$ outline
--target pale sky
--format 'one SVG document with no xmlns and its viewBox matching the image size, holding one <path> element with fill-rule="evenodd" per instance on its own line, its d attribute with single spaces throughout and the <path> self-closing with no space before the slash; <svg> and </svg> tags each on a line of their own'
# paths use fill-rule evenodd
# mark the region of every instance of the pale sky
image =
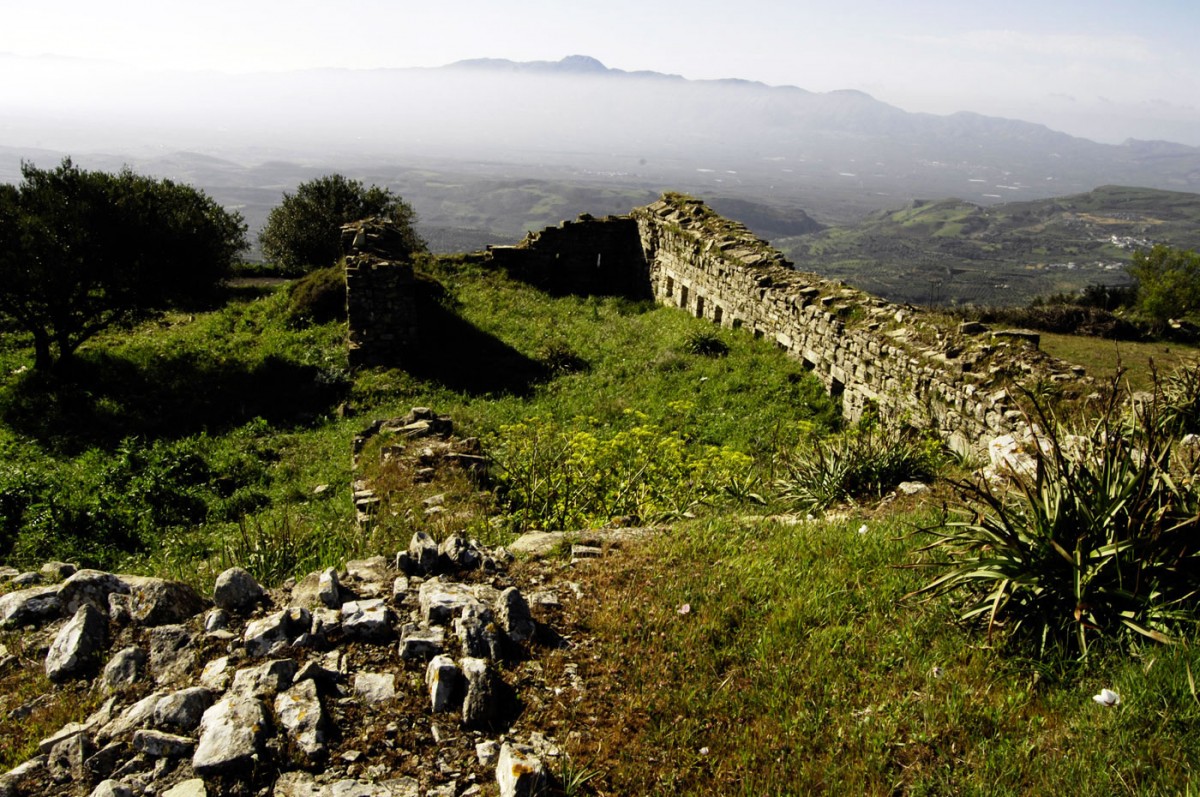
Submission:
<svg viewBox="0 0 1200 797">
<path fill-rule="evenodd" d="M 102 59 L 147 68 L 237 72 L 322 67 L 435 67 L 466 58 L 491 57 L 518 60 L 557 60 L 572 53 L 590 55 L 617 69 L 668 72 L 695 79 L 735 77 L 814 90 L 857 89 L 904 109 L 942 114 L 965 110 L 1044 123 L 1056 129 L 1114 144 L 1128 137 L 1168 139 L 1200 147 L 1200 4 L 1193 0 L 1012 0 L 988 3 L 937 0 L 693 1 L 670 3 L 623 0 L 578 1 L 398 0 L 202 0 L 0 0 L 0 53 Z"/>
</svg>

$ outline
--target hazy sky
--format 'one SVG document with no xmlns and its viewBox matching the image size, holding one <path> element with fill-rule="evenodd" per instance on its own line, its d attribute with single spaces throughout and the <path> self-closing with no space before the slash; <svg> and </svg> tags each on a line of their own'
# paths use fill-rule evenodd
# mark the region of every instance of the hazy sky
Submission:
<svg viewBox="0 0 1200 797">
<path fill-rule="evenodd" d="M 675 73 L 690 78 L 737 77 L 822 91 L 852 87 L 910 111 L 945 113 L 963 110 L 1024 119 L 1107 142 L 1136 138 L 1162 138 L 1200 146 L 1200 3 L 1191 0 L 1009 0 L 989 4 L 938 0 L 891 0 L 688 2 L 525 0 L 519 3 L 490 0 L 338 0 L 208 0 L 185 3 L 167 0 L 0 0 L 0 53 L 107 59 L 155 69 L 213 69 L 232 72 L 320 67 L 356 68 L 438 66 L 466 58 L 494 57 L 518 60 L 557 60 L 569 54 L 588 54 L 615 68 Z"/>
</svg>

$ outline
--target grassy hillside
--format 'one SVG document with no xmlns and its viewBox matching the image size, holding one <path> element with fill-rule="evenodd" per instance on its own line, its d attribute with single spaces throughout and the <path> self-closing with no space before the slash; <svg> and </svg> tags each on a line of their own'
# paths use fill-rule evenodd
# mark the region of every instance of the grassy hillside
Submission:
<svg viewBox="0 0 1200 797">
<path fill-rule="evenodd" d="M 47 558 L 73 559 L 98 566 L 166 569 L 200 583 L 227 564 L 245 535 L 311 535 L 329 550 L 300 550 L 286 569 L 297 572 L 373 547 L 384 550 L 405 544 L 413 529 L 395 528 L 396 539 L 357 539 L 351 524 L 349 457 L 352 436 L 374 418 L 402 415 L 412 406 L 428 406 L 452 416 L 464 434 L 497 438 L 503 427 L 534 418 L 560 426 L 618 431 L 651 426 L 693 447 L 723 446 L 766 462 L 778 440 L 796 436 L 798 424 L 827 430 L 836 420 L 834 407 L 800 365 L 744 336 L 715 332 L 695 319 L 650 304 L 618 299 L 552 298 L 495 274 L 458 262 L 431 266 L 446 288 L 438 328 L 426 345 L 432 354 L 416 371 L 348 371 L 342 324 L 306 325 L 291 319 L 286 288 L 260 297 L 241 297 L 209 313 L 174 314 L 127 332 L 112 332 L 90 341 L 67 372 L 46 377 L 30 371 L 30 342 L 17 333 L 6 333 L 0 351 L 0 446 L 6 454 L 0 473 L 0 557 L 29 566 Z M 719 358 L 691 352 L 689 339 L 714 340 L 729 353 Z"/>
<path fill-rule="evenodd" d="M 1090 284 L 1127 284 L 1124 268 L 1135 249 L 1159 242 L 1182 248 L 1200 248 L 1200 195 L 1108 185 L 1088 193 L 1054 199 L 984 206 L 958 200 L 917 201 L 902 209 L 874 213 L 858 224 L 832 228 L 810 236 L 783 238 L 775 241 L 801 268 L 844 280 L 856 286 L 894 300 L 918 303 L 1024 304 L 1034 296 L 1076 291 Z"/>
<path fill-rule="evenodd" d="M 467 530 L 492 545 L 558 517 L 599 524 L 614 502 L 576 511 L 521 487 L 513 473 L 576 493 L 616 472 L 618 493 L 644 492 L 637 520 L 665 525 L 650 541 L 567 571 L 565 562 L 546 569 L 577 584 L 579 614 L 562 618 L 565 643 L 539 663 L 550 671 L 578 671 L 583 690 L 532 701 L 525 710 L 570 753 L 560 761 L 564 794 L 1181 794 L 1200 789 L 1200 647 L 1190 631 L 1175 646 L 1124 637 L 1096 647 L 1084 661 L 1065 648 L 1031 646 L 1005 625 L 992 631 L 960 620 L 961 599 L 910 596 L 933 577 L 924 548 L 954 492 L 939 479 L 928 493 L 905 497 L 872 482 L 853 498 L 810 510 L 796 500 L 795 479 L 839 438 L 837 410 L 801 365 L 748 334 L 714 328 L 677 310 L 615 298 L 549 297 L 462 258 L 447 258 L 424 266 L 446 289 L 426 311 L 442 322 L 416 370 L 349 370 L 341 323 L 306 325 L 292 314 L 287 289 L 232 297 L 226 306 L 103 335 L 86 345 L 74 370 L 48 379 L 29 372 L 29 341 L 7 330 L 0 339 L 0 560 L 25 566 L 53 557 L 183 578 L 208 588 L 216 571 L 238 562 L 271 583 L 357 556 L 394 553 L 416 529 Z M 461 435 L 476 435 L 497 463 L 493 485 L 451 484 L 442 521 L 396 511 L 363 535 L 353 522 L 349 455 L 353 436 L 375 419 L 401 415 L 416 405 L 450 415 Z M 1103 687 L 1121 693 L 1120 706 L 1102 707 L 1091 699 Z M 965 476 L 969 463 L 942 462 L 943 474 Z M 899 447 L 853 448 L 884 460 Z M 0 769 L 20 757 L 0 741 Z"/>
</svg>

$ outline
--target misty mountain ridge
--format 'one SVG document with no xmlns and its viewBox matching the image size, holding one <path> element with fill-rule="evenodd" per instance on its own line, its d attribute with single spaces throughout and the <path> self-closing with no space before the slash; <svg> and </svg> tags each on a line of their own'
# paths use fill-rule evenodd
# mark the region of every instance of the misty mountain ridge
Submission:
<svg viewBox="0 0 1200 797">
<path fill-rule="evenodd" d="M 518 62 L 494 58 L 468 60 L 437 68 L 351 70 L 329 69 L 232 75 L 209 72 L 138 72 L 118 65 L 10 56 L 0 59 L 0 73 L 19 72 L 0 82 L 1 144 L 74 152 L 192 150 L 237 159 L 252 149 L 265 159 L 312 160 L 442 158 L 576 169 L 586 174 L 617 175 L 661 187 L 718 186 L 751 197 L 765 191 L 794 197 L 830 189 L 874 198 L 876 208 L 917 197 L 959 195 L 978 202 L 1053 196 L 1111 183 L 1184 190 L 1200 189 L 1200 148 L 1154 141 L 1106 145 L 1051 130 L 1043 125 L 964 112 L 944 116 L 908 112 L 853 90 L 820 93 L 744 80 L 696 80 L 655 72 L 612 69 L 584 54 L 556 61 Z"/>
<path fill-rule="evenodd" d="M 254 234 L 271 208 L 300 182 L 333 172 L 390 188 L 414 204 L 427 237 L 442 251 L 515 241 L 524 233 L 582 213 L 623 213 L 669 189 L 690 192 L 799 255 L 802 268 L 826 264 L 837 273 L 860 275 L 887 264 L 895 282 L 876 286 L 886 296 L 906 287 L 915 275 L 900 268 L 899 256 L 914 255 L 924 267 L 942 268 L 946 256 L 967 253 L 980 280 L 1007 285 L 989 277 L 994 258 L 971 253 L 990 241 L 960 242 L 944 228 L 928 247 L 916 222 L 899 226 L 881 217 L 848 239 L 838 229 L 858 222 L 874 211 L 892 213 L 916 200 L 956 200 L 980 208 L 1081 194 L 1105 184 L 1191 192 L 1200 191 L 1200 148 L 1171 142 L 1130 140 L 1120 145 L 1102 144 L 1032 123 L 964 111 L 946 116 L 908 112 L 853 89 L 823 93 L 738 79 L 696 80 L 659 72 L 612 69 L 586 54 L 532 63 L 488 57 L 421 69 L 327 69 L 234 75 L 211 72 L 141 72 L 120 64 L 0 55 L 0 181 L 17 182 L 22 159 L 48 168 L 69 154 L 83 167 L 113 170 L 123 167 L 194 184 L 245 216 Z M 976 224 L 980 213 L 968 209 L 946 212 L 951 223 Z M 1037 291 L 1042 275 L 1020 280 L 1021 293 Z M 858 251 L 836 245 L 853 239 Z"/>
</svg>

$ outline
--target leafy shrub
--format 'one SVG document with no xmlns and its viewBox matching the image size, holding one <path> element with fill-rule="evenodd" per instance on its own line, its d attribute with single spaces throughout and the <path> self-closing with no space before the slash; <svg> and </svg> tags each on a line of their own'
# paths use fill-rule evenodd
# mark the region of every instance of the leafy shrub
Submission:
<svg viewBox="0 0 1200 797">
<path fill-rule="evenodd" d="M 578 420 L 571 429 L 537 417 L 502 427 L 493 446 L 494 473 L 501 502 L 518 528 L 578 529 L 624 516 L 647 520 L 683 515 L 700 504 L 721 500 L 730 484 L 742 483 L 752 463 L 749 456 L 725 447 L 689 445 L 679 431 L 666 431 L 648 421 L 644 414 L 626 411 L 634 425 L 618 431 L 596 429 L 595 425 Z"/>
<path fill-rule="evenodd" d="M 293 325 L 303 325 L 311 323 L 321 324 L 333 321 L 342 321 L 346 319 L 346 292 L 343 266 L 338 265 L 315 270 L 292 283 L 288 289 L 287 313 L 289 322 Z"/>
<path fill-rule="evenodd" d="M 784 500 L 801 510 L 820 511 L 841 502 L 865 499 L 880 499 L 903 481 L 927 481 L 935 476 L 942 462 L 942 446 L 936 439 L 918 436 L 910 432 L 872 426 L 843 432 L 828 438 L 812 437 L 779 457 L 783 473 L 776 481 L 776 489 Z"/>
<path fill-rule="evenodd" d="M 172 530 L 192 528 L 211 520 L 231 520 L 266 503 L 267 472 L 263 463 L 247 452 L 214 454 L 212 440 L 203 436 L 146 445 L 128 438 L 110 455 L 95 450 L 69 463 L 16 463 L 0 468 L 0 555 L 29 564 L 55 557 L 95 566 L 115 567 L 128 555 L 147 551 Z"/>
<path fill-rule="evenodd" d="M 415 230 L 416 214 L 411 205 L 387 189 L 376 186 L 365 187 L 362 182 L 335 173 L 301 183 L 294 194 L 284 193 L 281 204 L 272 209 L 258 238 L 265 257 L 286 273 L 297 274 L 312 268 L 326 268 L 341 256 L 341 225 L 371 216 L 381 216 L 391 223 L 393 239 L 389 243 L 395 258 L 406 259 L 428 248 Z"/>
<path fill-rule="evenodd" d="M 1122 412 L 1114 397 L 1097 420 L 1076 436 L 1040 403 L 1032 402 L 1039 432 L 1031 452 L 1036 468 L 1010 490 L 998 489 L 982 478 L 957 484 L 964 500 L 942 527 L 930 531 L 938 538 L 924 550 L 941 556 L 930 565 L 945 572 L 919 591 L 925 594 L 963 594 L 963 619 L 986 619 L 989 627 L 1009 623 L 1014 634 L 1071 649 L 1085 657 L 1092 637 L 1135 634 L 1164 642 L 1180 623 L 1196 623 L 1195 598 L 1200 592 L 1200 500 L 1195 489 L 1196 459 L 1177 456 L 1177 445 L 1164 428 L 1161 402 L 1152 402 L 1135 412 Z"/>
</svg>

